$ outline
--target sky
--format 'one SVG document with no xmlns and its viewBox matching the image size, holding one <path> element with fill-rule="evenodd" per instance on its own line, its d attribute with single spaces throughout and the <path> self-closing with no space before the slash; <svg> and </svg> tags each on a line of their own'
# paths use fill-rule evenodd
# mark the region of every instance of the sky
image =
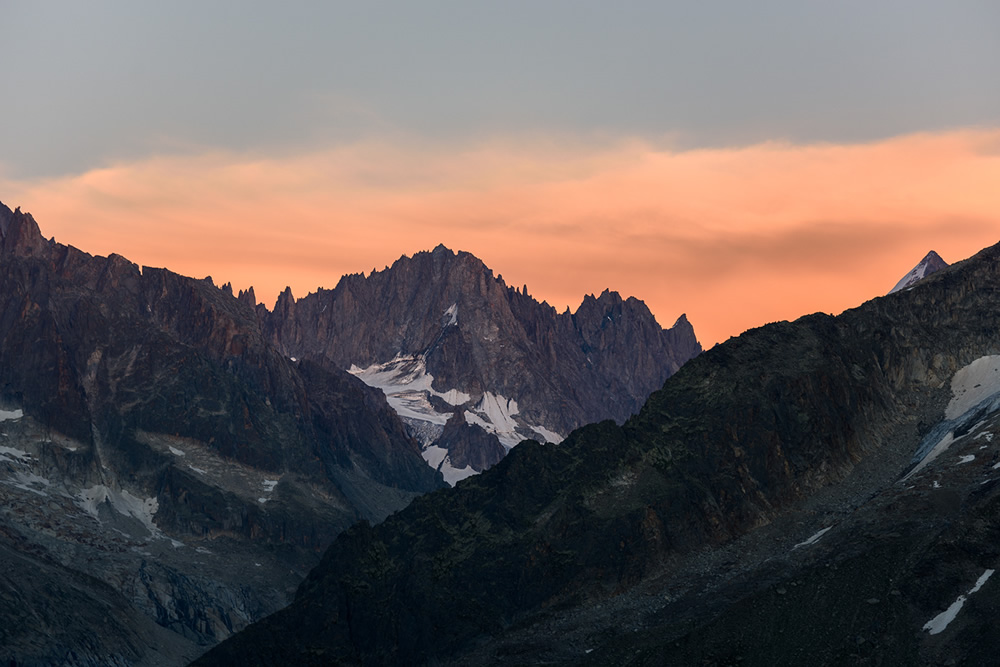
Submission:
<svg viewBox="0 0 1000 667">
<path fill-rule="evenodd" d="M 852 1 L 657 2 L 442 2 L 25 2 L 0 0 L 0 91 L 0 202 L 33 213 L 44 234 L 94 254 L 119 253 L 138 263 L 249 288 L 269 306 L 287 284 L 296 296 L 335 285 L 343 273 L 369 272 L 439 243 L 477 255 L 498 274 L 562 311 L 607 288 L 644 300 L 664 327 L 685 312 L 706 347 L 757 325 L 818 311 L 836 313 L 886 292 L 932 248 L 952 263 L 1000 240 L 1000 90 L 1000 4 L 993 2 Z"/>
</svg>

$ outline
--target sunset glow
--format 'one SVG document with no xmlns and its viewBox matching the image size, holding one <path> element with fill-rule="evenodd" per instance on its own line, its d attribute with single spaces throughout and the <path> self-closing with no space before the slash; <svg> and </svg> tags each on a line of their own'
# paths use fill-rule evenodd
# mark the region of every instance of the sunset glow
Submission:
<svg viewBox="0 0 1000 667">
<path fill-rule="evenodd" d="M 468 145 L 365 141 L 346 147 L 295 154 L 271 155 L 212 151 L 146 158 L 59 178 L 0 178 L 3 202 L 34 214 L 44 234 L 97 255 L 117 252 L 142 265 L 165 266 L 180 273 L 232 283 L 235 290 L 254 286 L 258 299 L 269 305 L 287 284 L 296 296 L 336 284 L 341 274 L 381 269 L 399 257 L 442 244 L 477 255 L 510 285 L 527 285 L 530 294 L 561 309 L 576 308 L 584 294 L 610 289 L 645 300 L 664 327 L 686 312 L 706 347 L 765 322 L 819 311 L 835 313 L 884 293 L 931 248 L 953 263 L 1000 239 L 1000 129 L 903 135 L 871 143 L 841 144 L 766 143 L 731 149 L 672 150 L 638 140 L 588 142 L 518 139 Z"/>
</svg>

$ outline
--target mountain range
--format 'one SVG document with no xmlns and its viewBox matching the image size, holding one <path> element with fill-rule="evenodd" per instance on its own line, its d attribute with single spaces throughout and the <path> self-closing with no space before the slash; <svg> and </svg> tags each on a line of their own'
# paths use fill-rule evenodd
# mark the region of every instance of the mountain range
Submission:
<svg viewBox="0 0 1000 667">
<path fill-rule="evenodd" d="M 834 665 L 993 664 L 999 645 L 994 626 L 1000 595 L 1000 479 L 1000 343 L 995 324 L 1000 318 L 1000 245 L 836 317 L 817 314 L 748 331 L 688 361 L 623 424 L 606 421 L 577 429 L 557 446 L 524 442 L 490 469 L 449 489 L 426 494 L 376 526 L 361 522 L 339 536 L 299 588 L 293 604 L 225 641 L 195 664 L 299 664 Z"/>
<path fill-rule="evenodd" d="M 390 403 L 422 445 L 425 459 L 451 483 L 494 465 L 513 447 L 526 438 L 557 443 L 574 428 L 607 418 L 622 422 L 637 411 L 651 392 L 688 360 L 702 351 L 693 329 L 683 314 L 670 329 L 663 330 L 643 302 L 611 291 L 586 296 L 576 312 L 559 312 L 529 296 L 527 288 L 509 287 L 477 258 L 466 252 L 455 253 L 443 246 L 400 259 L 384 270 L 344 276 L 333 290 L 320 290 L 296 301 L 288 290 L 281 294 L 272 312 L 258 306 L 258 313 L 270 338 L 288 357 L 316 359 L 349 371 L 370 385 L 384 390 Z"/>
<path fill-rule="evenodd" d="M 336 536 L 359 521 L 377 524 L 422 494 L 447 486 L 441 471 L 467 474 L 493 466 L 524 436 L 551 441 L 590 419 L 626 419 L 652 389 L 700 349 L 686 318 L 665 332 L 641 302 L 609 292 L 586 299 L 576 313 L 558 314 L 520 289 L 510 289 L 473 256 L 438 247 L 368 276 L 347 276 L 337 288 L 294 300 L 286 290 L 272 311 L 257 303 L 251 290 L 234 295 L 230 286 L 137 265 L 118 255 L 100 258 L 44 238 L 32 216 L 0 205 L 0 561 L 9 575 L 0 586 L 0 659 L 13 664 L 120 665 L 182 665 L 215 643 L 288 604 L 296 588 Z"/>
</svg>

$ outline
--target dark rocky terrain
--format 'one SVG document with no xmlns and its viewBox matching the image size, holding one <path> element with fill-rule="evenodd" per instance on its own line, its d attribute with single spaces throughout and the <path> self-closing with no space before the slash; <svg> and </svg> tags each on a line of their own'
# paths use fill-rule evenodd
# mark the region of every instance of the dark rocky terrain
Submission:
<svg viewBox="0 0 1000 667">
<path fill-rule="evenodd" d="M 31 216 L 0 206 L 0 564 L 8 574 L 0 580 L 0 662 L 22 665 L 182 664 L 221 639 L 288 603 L 295 587 L 337 534 L 360 519 L 378 522 L 416 496 L 445 485 L 440 475 L 429 468 L 382 393 L 322 359 L 291 361 L 268 341 L 252 307 L 209 279 L 194 280 L 160 269 L 140 268 L 120 256 L 96 257 L 43 238 Z"/>
<path fill-rule="evenodd" d="M 288 289 L 279 298 L 272 313 L 260 305 L 257 310 L 271 339 L 290 357 L 324 360 L 339 368 L 349 369 L 371 385 L 385 388 L 390 401 L 425 446 L 425 457 L 434 467 L 442 467 L 450 481 L 485 469 L 525 437 L 556 442 L 571 430 L 587 423 L 610 419 L 620 423 L 639 410 L 645 399 L 684 363 L 702 350 L 683 314 L 670 329 L 662 329 L 643 302 L 610 291 L 586 297 L 575 313 L 562 313 L 530 296 L 526 288 L 510 287 L 473 255 L 441 247 L 402 258 L 382 271 L 344 276 L 334 290 L 320 290 L 296 301 Z M 450 419 L 453 423 L 445 438 L 443 432 Z"/>
<path fill-rule="evenodd" d="M 901 290 L 834 317 L 817 314 L 752 330 L 689 361 L 621 427 L 610 420 L 575 430 L 558 446 L 523 443 L 493 468 L 450 489 L 425 495 L 379 525 L 358 524 L 340 536 L 300 587 L 293 604 L 225 641 L 195 664 L 438 664 L 829 665 L 994 664 L 1000 645 L 994 624 L 1000 599 L 1000 580 L 991 576 L 1000 561 L 1000 340 L 1000 245 Z"/>
</svg>

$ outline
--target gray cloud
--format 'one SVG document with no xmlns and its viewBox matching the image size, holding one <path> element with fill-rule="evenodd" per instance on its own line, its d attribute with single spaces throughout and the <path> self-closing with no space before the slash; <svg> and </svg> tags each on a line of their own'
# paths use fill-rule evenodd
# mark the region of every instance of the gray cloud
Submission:
<svg viewBox="0 0 1000 667">
<path fill-rule="evenodd" d="M 476 3 L 430 0 L 426 2 L 308 3 L 288 6 L 262 2 L 85 3 L 7 3 L 4 8 L 4 39 L 0 41 L 0 89 L 5 91 L 4 123 L 0 124 L 0 156 L 17 177 L 72 173 L 120 159 L 205 146 L 266 151 L 350 142 L 366 136 L 396 133 L 444 141 L 523 132 L 550 132 L 667 138 L 678 146 L 739 145 L 777 138 L 799 141 L 859 141 L 916 131 L 995 123 L 1000 117 L 1000 87 L 993 85 L 1000 56 L 1000 6 L 993 2 L 844 1 L 829 4 L 786 1 L 689 3 L 653 0 L 618 3 L 583 1 Z"/>
</svg>

